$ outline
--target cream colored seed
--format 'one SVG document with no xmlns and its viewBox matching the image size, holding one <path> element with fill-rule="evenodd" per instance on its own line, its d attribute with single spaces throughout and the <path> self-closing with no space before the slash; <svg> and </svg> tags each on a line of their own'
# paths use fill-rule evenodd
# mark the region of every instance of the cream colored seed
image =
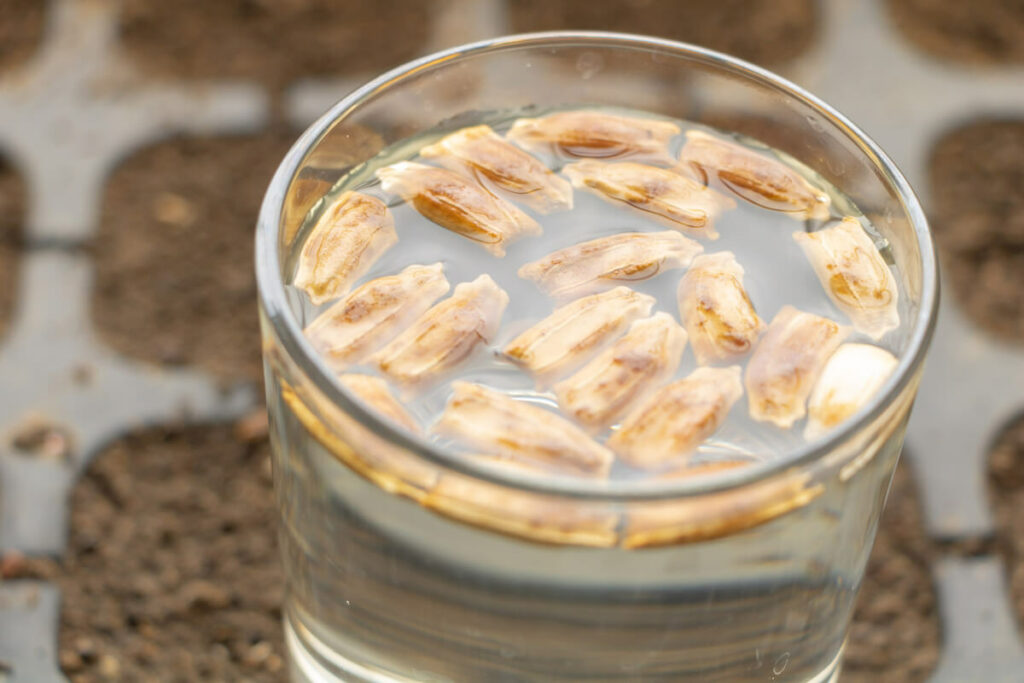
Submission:
<svg viewBox="0 0 1024 683">
<path fill-rule="evenodd" d="M 774 318 L 752 355 L 746 369 L 745 379 L 750 415 L 754 420 L 771 422 L 786 430 L 806 415 L 806 402 L 809 394 L 828 359 L 848 334 L 849 329 L 823 317 L 800 311 L 790 306 L 784 306 Z"/>
<path fill-rule="evenodd" d="M 433 432 L 453 438 L 484 454 L 528 462 L 535 461 L 571 473 L 597 477 L 607 477 L 613 458 L 612 452 L 589 438 L 582 430 L 552 412 L 479 385 L 460 381 L 452 382 L 453 395 Z"/>
<path fill-rule="evenodd" d="M 482 125 L 462 129 L 445 137 L 435 144 L 423 148 L 420 152 L 421 157 L 433 160 L 454 171 L 459 171 L 470 177 L 484 177 L 498 188 L 512 195 L 515 200 L 543 213 L 559 210 L 571 209 L 573 205 L 573 191 L 569 183 L 552 172 L 542 162 L 501 138 L 489 126 Z"/>
<path fill-rule="evenodd" d="M 896 368 L 898 361 L 891 353 L 874 345 L 850 343 L 840 346 L 828 360 L 810 396 L 808 411 L 809 415 L 804 434 L 807 439 L 814 439 L 842 423 L 870 401 Z"/>
<path fill-rule="evenodd" d="M 633 320 L 648 315 L 654 304 L 654 297 L 635 292 L 625 287 L 617 287 L 606 292 L 580 298 L 557 309 L 553 313 L 518 336 L 504 348 L 504 354 L 533 372 L 541 382 L 558 375 L 573 370 L 625 330 Z"/>
<path fill-rule="evenodd" d="M 584 189 L 612 203 L 624 203 L 641 211 L 662 223 L 696 237 L 716 239 L 718 234 L 714 227 L 715 216 L 723 210 L 734 207 L 735 202 L 694 180 L 667 169 L 631 162 L 611 163 L 587 160 L 567 165 L 563 170 L 575 187 Z"/>
<path fill-rule="evenodd" d="M 634 322 L 625 336 L 569 378 L 555 385 L 554 390 L 563 411 L 592 429 L 608 426 L 642 400 L 676 372 L 686 343 L 687 334 L 667 313 L 658 313 L 652 317 Z"/>
<path fill-rule="evenodd" d="M 444 274 L 442 264 L 436 263 L 428 266 L 412 265 L 395 275 L 377 278 L 362 285 L 326 310 L 306 328 L 305 333 L 312 345 L 336 367 L 340 368 L 359 361 L 393 338 L 427 310 L 437 299 L 448 291 L 450 286 Z"/>
<path fill-rule="evenodd" d="M 487 275 L 481 275 L 472 282 L 459 284 L 449 298 L 433 306 L 408 328 L 370 359 L 381 371 L 403 384 L 414 385 L 437 376 L 459 364 L 481 343 L 489 343 L 497 331 L 503 314 L 509 300 L 508 295 Z"/>
<path fill-rule="evenodd" d="M 581 243 L 552 253 L 537 261 L 523 265 L 518 272 L 520 277 L 531 280 L 551 296 L 566 300 L 617 286 L 624 283 L 648 279 L 664 271 L 688 266 L 696 255 L 704 250 L 700 244 L 673 231 L 654 233 L 622 233 Z"/>
<path fill-rule="evenodd" d="M 536 118 L 517 120 L 506 135 L 508 139 L 529 150 L 541 152 L 550 151 L 554 148 L 570 156 L 607 158 L 639 155 L 655 160 L 669 161 L 667 146 L 669 141 L 681 131 L 676 124 L 662 120 L 622 116 L 594 111 L 567 111 Z"/>
<path fill-rule="evenodd" d="M 415 433 L 421 433 L 421 427 L 400 402 L 391 394 L 386 381 L 381 378 L 357 374 L 344 374 L 339 377 L 340 383 L 354 394 L 372 409 L 388 420 Z"/>
<path fill-rule="evenodd" d="M 690 337 L 690 342 L 699 363 L 703 365 L 719 361 L 728 361 L 749 352 L 766 326 L 755 311 L 743 285 L 744 270 L 730 251 L 697 256 L 681 281 L 677 292 L 681 319 Z"/>
<path fill-rule="evenodd" d="M 670 384 L 657 391 L 632 411 L 608 441 L 608 445 L 624 460 L 637 467 L 657 468 L 670 464 L 682 466 L 694 450 L 717 430 L 735 403 L 742 395 L 739 365 L 723 368 L 699 368 L 686 377 Z"/>
<path fill-rule="evenodd" d="M 540 234 L 542 230 L 539 224 L 512 204 L 494 195 L 475 181 L 449 170 L 412 162 L 401 162 L 379 169 L 376 173 L 385 191 L 399 196 L 425 217 L 448 230 L 462 235 L 479 244 L 495 256 L 504 256 L 507 244 L 521 236 Z"/>
<path fill-rule="evenodd" d="M 877 340 L 887 332 L 899 326 L 898 289 L 894 277 L 872 240 L 854 217 L 848 217 L 836 225 L 813 233 L 795 232 L 792 237 L 801 246 L 829 297 L 851 320 L 858 330 Z"/>
<path fill-rule="evenodd" d="M 763 208 L 789 213 L 798 218 L 824 219 L 828 217 L 831 200 L 827 194 L 812 185 L 793 169 L 779 161 L 765 156 L 738 144 L 718 138 L 701 131 L 687 131 L 687 141 L 681 152 L 681 161 L 692 166 L 704 180 L 714 176 L 740 197 Z"/>
<path fill-rule="evenodd" d="M 298 258 L 298 268 L 292 284 L 306 292 L 313 303 L 318 305 L 346 293 L 357 279 L 364 274 L 383 253 L 398 241 L 391 213 L 379 199 L 356 192 L 344 192 L 323 213 L 306 239 Z"/>
</svg>

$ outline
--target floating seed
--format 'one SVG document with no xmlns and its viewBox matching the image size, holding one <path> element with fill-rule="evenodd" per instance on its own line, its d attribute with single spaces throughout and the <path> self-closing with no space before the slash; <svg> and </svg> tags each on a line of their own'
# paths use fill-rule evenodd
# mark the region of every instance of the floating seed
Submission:
<svg viewBox="0 0 1024 683">
<path fill-rule="evenodd" d="M 358 374 L 345 374 L 340 376 L 339 380 L 342 385 L 349 390 L 372 409 L 388 420 L 416 434 L 421 432 L 420 426 L 404 407 L 392 394 L 389 389 L 386 381 L 378 377 Z"/>
<path fill-rule="evenodd" d="M 715 432 L 743 392 L 740 380 L 741 371 L 738 365 L 724 368 L 699 368 L 686 377 L 658 390 L 629 414 L 622 425 L 608 441 L 608 446 L 626 461 L 637 467 L 652 468 L 662 467 L 671 463 L 682 464 L 701 443 Z"/>
<path fill-rule="evenodd" d="M 519 276 L 532 281 L 551 296 L 566 300 L 617 286 L 622 283 L 649 279 L 664 271 L 688 266 L 703 249 L 700 244 L 673 231 L 654 233 L 622 233 L 581 243 L 552 253 L 537 261 L 526 264 L 518 270 Z"/>
<path fill-rule="evenodd" d="M 377 278 L 364 284 L 326 310 L 306 328 L 305 333 L 315 348 L 338 368 L 359 361 L 392 339 L 421 315 L 441 296 L 449 290 L 450 286 L 444 274 L 442 264 L 436 263 L 428 266 L 412 265 L 395 275 Z"/>
<path fill-rule="evenodd" d="M 852 321 L 856 329 L 877 340 L 887 332 L 899 326 L 898 291 L 894 277 L 872 240 L 855 218 L 847 217 L 837 225 L 811 233 L 795 232 L 792 237 L 801 246 L 830 298 Z"/>
<path fill-rule="evenodd" d="M 676 124 L 657 119 L 629 117 L 593 111 L 569 111 L 551 114 L 543 117 L 517 120 L 507 134 L 508 139 L 529 150 L 543 152 L 555 149 L 569 156 L 589 158 L 605 158 L 641 155 L 654 159 L 669 161 L 667 146 L 669 141 L 681 131 Z"/>
<path fill-rule="evenodd" d="M 567 165 L 563 170 L 575 187 L 585 189 L 612 203 L 624 203 L 641 211 L 662 223 L 697 237 L 716 239 L 718 234 L 714 227 L 714 219 L 721 210 L 735 206 L 735 202 L 694 180 L 667 169 L 631 162 L 613 163 L 588 160 Z"/>
<path fill-rule="evenodd" d="M 478 183 L 452 171 L 413 162 L 401 162 L 378 170 L 377 175 L 385 191 L 400 196 L 426 218 L 443 227 L 477 242 L 495 256 L 504 256 L 506 245 L 521 236 L 542 233 L 539 224 L 516 207 L 491 193 Z"/>
<path fill-rule="evenodd" d="M 606 292 L 580 298 L 557 309 L 553 313 L 518 336 L 505 347 L 503 353 L 532 372 L 542 380 L 570 371 L 584 362 L 611 340 L 623 332 L 633 320 L 648 315 L 654 304 L 654 298 L 623 287 L 617 287 Z"/>
<path fill-rule="evenodd" d="M 298 260 L 298 267 L 293 284 L 307 293 L 311 301 L 317 305 L 346 293 L 357 279 L 364 274 L 383 253 L 397 242 L 392 215 L 383 202 L 373 197 L 355 192 L 345 192 L 325 210 L 305 241 Z"/>
<path fill-rule="evenodd" d="M 729 361 L 749 352 L 766 326 L 758 316 L 743 286 L 744 271 L 730 251 L 697 256 L 680 282 L 677 294 L 681 319 L 690 337 L 691 344 L 698 362 L 703 365 L 720 361 Z"/>
<path fill-rule="evenodd" d="M 840 346 L 828 360 L 810 397 L 808 409 L 808 421 L 804 434 L 807 439 L 814 439 L 842 423 L 870 401 L 893 372 L 898 362 L 892 354 L 881 348 L 866 344 L 847 343 Z"/>
<path fill-rule="evenodd" d="M 458 381 L 452 384 L 454 392 L 434 431 L 439 434 L 453 438 L 485 454 L 507 459 L 544 464 L 555 467 L 562 471 L 589 476 L 607 477 L 613 457 L 611 452 L 591 439 L 581 430 L 555 413 L 476 384 Z"/>
<path fill-rule="evenodd" d="M 658 313 L 652 317 L 636 321 L 631 326 L 627 334 L 572 376 L 554 386 L 554 391 L 564 412 L 591 428 L 608 426 L 642 400 L 676 372 L 686 343 L 687 334 L 668 313 Z"/>
<path fill-rule="evenodd" d="M 438 142 L 422 149 L 419 154 L 425 158 L 433 160 L 454 171 L 460 172 L 470 177 L 483 176 L 500 189 L 513 195 L 515 199 L 542 213 L 570 209 L 573 205 L 573 192 L 569 183 L 552 172 L 542 162 L 501 138 L 489 126 L 481 125 L 463 129 L 449 135 Z"/>
<path fill-rule="evenodd" d="M 502 315 L 508 303 L 508 295 L 487 275 L 481 275 L 472 282 L 459 284 L 449 298 L 433 306 L 410 326 L 371 358 L 380 370 L 401 383 L 412 385 L 436 376 L 452 368 L 466 358 L 478 344 L 490 342 L 499 327 Z"/>
<path fill-rule="evenodd" d="M 745 379 L 750 415 L 754 420 L 771 422 L 785 430 L 806 414 L 806 402 L 810 392 L 828 359 L 847 335 L 849 329 L 823 317 L 800 311 L 790 306 L 784 306 L 774 318 L 751 357 L 746 369 Z"/>
<path fill-rule="evenodd" d="M 688 131 L 686 143 L 681 151 L 681 161 L 695 168 L 699 176 L 706 181 L 714 176 L 738 196 L 760 207 L 792 214 L 799 218 L 825 219 L 829 216 L 830 199 L 828 195 L 812 185 L 793 169 L 779 161 L 765 156 L 743 146 L 717 138 L 701 131 Z"/>
</svg>

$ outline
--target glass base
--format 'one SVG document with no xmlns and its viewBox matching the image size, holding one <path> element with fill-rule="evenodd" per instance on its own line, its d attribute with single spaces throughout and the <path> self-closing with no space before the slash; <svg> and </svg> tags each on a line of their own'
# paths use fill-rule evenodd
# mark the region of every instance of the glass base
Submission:
<svg viewBox="0 0 1024 683">
<path fill-rule="evenodd" d="M 411 679 L 396 676 L 363 666 L 343 656 L 330 648 L 306 628 L 287 610 L 283 619 L 286 648 L 288 652 L 290 679 L 291 683 L 419 683 Z"/>
<path fill-rule="evenodd" d="M 412 679 L 400 677 L 361 665 L 330 649 L 287 611 L 284 618 L 285 640 L 289 658 L 289 675 L 291 683 L 420 683 Z M 838 683 L 845 644 L 825 669 L 803 683 Z M 772 680 L 784 680 L 773 675 Z"/>
</svg>

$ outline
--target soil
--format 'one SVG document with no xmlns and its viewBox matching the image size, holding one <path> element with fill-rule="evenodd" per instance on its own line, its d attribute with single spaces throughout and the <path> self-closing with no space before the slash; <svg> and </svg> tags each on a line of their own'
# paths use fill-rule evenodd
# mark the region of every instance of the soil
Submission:
<svg viewBox="0 0 1024 683">
<path fill-rule="evenodd" d="M 128 159 L 114 172 L 106 187 L 100 229 L 94 243 L 97 277 L 93 301 L 93 319 L 102 338 L 123 354 L 156 363 L 197 365 L 222 378 L 259 380 L 261 371 L 253 247 L 258 209 L 271 176 L 293 140 L 292 133 L 269 133 L 257 136 L 212 139 L 194 138 L 173 140 L 146 149 Z"/>
<path fill-rule="evenodd" d="M 962 311 L 984 328 L 1008 340 L 1024 342 L 1024 121 L 988 121 L 971 124 L 947 134 L 934 148 L 931 166 L 932 226 L 942 253 L 945 272 Z"/>
<path fill-rule="evenodd" d="M 674 0 L 630 0 L 614 3 L 603 3 L 590 0 L 509 0 L 511 30 L 517 32 L 565 28 L 615 31 L 653 35 L 702 45 L 762 64 L 778 65 L 799 55 L 811 45 L 816 28 L 817 14 L 814 0 L 692 0 L 685 2 Z"/>
<path fill-rule="evenodd" d="M 941 645 L 941 630 L 935 589 L 929 566 L 936 553 L 935 546 L 925 537 L 919 498 L 908 463 L 904 459 L 897 468 L 858 600 L 845 654 L 842 678 L 843 683 L 915 683 L 926 680 L 937 664 Z"/>
<path fill-rule="evenodd" d="M 0 0 L 0 17 L 4 17 L 0 24 L 0 72 L 22 65 L 26 61 L 36 52 L 42 41 L 47 3 L 36 0 Z"/>
<path fill-rule="evenodd" d="M 934 56 L 947 60 L 972 63 L 1024 62 L 1024 3 L 1019 0 L 973 0 L 969 2 L 951 2 L 947 0 L 888 0 L 890 15 L 898 28 L 910 42 L 920 49 Z"/>
<path fill-rule="evenodd" d="M 155 429 L 121 439 L 100 454 L 76 486 L 71 497 L 71 537 L 65 557 L 60 561 L 6 557 L 3 563 L 4 578 L 40 578 L 55 582 L 63 593 L 58 660 L 72 683 L 87 683 L 116 680 L 145 682 L 240 681 L 262 683 L 286 679 L 279 606 L 283 598 L 281 570 L 275 544 L 275 520 L 266 431 L 242 425 L 185 429 Z"/>
<path fill-rule="evenodd" d="M 1021 531 L 1024 527 L 1024 419 L 1019 419 L 1005 431 L 990 454 L 989 467 L 989 490 L 994 507 L 997 525 L 997 544 L 1007 566 L 1011 596 L 1018 619 L 1018 626 L 1024 629 L 1024 535 Z"/>
<path fill-rule="evenodd" d="M 21 249 L 22 221 L 25 215 L 26 188 L 20 175 L 0 158 L 0 336 L 7 331 L 16 298 L 18 257 Z"/>
<path fill-rule="evenodd" d="M 424 53 L 430 32 L 431 19 L 440 0 L 245 0 L 152 2 L 148 0 L 125 1 L 120 31 L 130 59 L 150 74 L 180 78 L 241 78 L 255 80 L 277 89 L 301 77 L 347 74 L 379 73 Z"/>
</svg>

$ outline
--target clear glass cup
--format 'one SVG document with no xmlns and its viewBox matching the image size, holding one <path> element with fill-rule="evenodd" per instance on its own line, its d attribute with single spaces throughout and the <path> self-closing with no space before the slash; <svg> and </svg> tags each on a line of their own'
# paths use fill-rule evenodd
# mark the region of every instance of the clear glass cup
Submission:
<svg viewBox="0 0 1024 683">
<path fill-rule="evenodd" d="M 264 200 L 257 232 L 257 267 L 280 537 L 287 580 L 285 623 L 295 681 L 827 681 L 836 677 L 851 613 L 898 455 L 934 322 L 937 299 L 936 264 L 924 214 L 906 181 L 885 154 L 844 117 L 802 89 L 762 69 L 702 48 L 646 37 L 604 33 L 557 32 L 506 37 L 449 50 L 402 66 L 348 95 L 305 132 L 281 163 Z M 654 482 L 541 481 L 475 466 L 416 437 L 398 432 L 351 398 L 303 337 L 285 285 L 304 218 L 341 175 L 396 141 L 479 111 L 589 104 L 626 106 L 751 134 L 797 158 L 848 195 L 889 241 L 907 297 L 912 324 L 902 337 L 899 367 L 873 402 L 826 439 L 767 462 L 702 478 Z"/>
</svg>

